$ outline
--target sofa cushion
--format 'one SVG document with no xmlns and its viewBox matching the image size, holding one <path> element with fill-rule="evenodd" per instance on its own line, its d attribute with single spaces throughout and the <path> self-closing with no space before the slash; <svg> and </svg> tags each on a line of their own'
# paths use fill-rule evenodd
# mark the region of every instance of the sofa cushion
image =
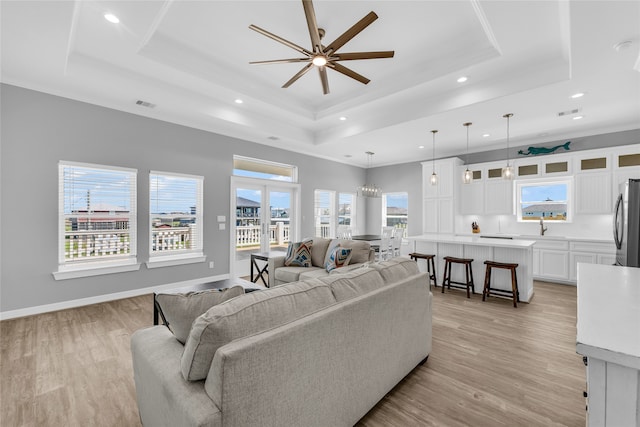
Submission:
<svg viewBox="0 0 640 427">
<path fill-rule="evenodd" d="M 319 268 L 314 267 L 310 268 L 307 268 L 304 272 L 300 273 L 298 281 L 305 281 L 311 279 L 315 279 L 323 277 L 326 277 L 329 273 L 323 268 Z"/>
<path fill-rule="evenodd" d="M 284 262 L 285 266 L 311 267 L 311 252 L 313 241 L 311 240 L 306 240 L 301 242 L 289 243 L 288 249 L 285 258 Z"/>
<path fill-rule="evenodd" d="M 348 248 L 340 247 L 336 247 L 329 253 L 329 258 L 325 264 L 325 268 L 327 272 L 348 265 L 350 260 L 351 256 L 352 249 Z"/>
<path fill-rule="evenodd" d="M 340 246 L 346 248 L 352 249 L 351 258 L 348 264 L 357 264 L 364 263 L 369 261 L 370 251 L 370 244 L 364 241 L 348 240 L 340 240 Z"/>
<path fill-rule="evenodd" d="M 181 360 L 181 370 L 184 378 L 193 381 L 206 378 L 214 355 L 217 349 L 234 340 L 261 332 L 297 319 L 335 303 L 335 299 L 329 286 L 316 280 L 305 282 L 297 282 L 261 291 L 249 293 L 213 307 L 194 321 Z"/>
<path fill-rule="evenodd" d="M 330 275 L 326 277 L 318 280 L 329 285 L 337 301 L 340 302 L 370 292 L 386 285 L 381 275 L 374 269 L 364 267 L 353 270 L 347 273 Z"/>
<path fill-rule="evenodd" d="M 244 294 L 244 289 L 240 286 L 233 286 L 232 288 L 226 289 L 212 289 L 185 293 L 169 294 L 158 293 L 156 296 L 156 301 L 166 322 L 166 326 L 172 331 L 175 337 L 183 345 L 186 341 L 193 322 L 197 317 L 204 313 L 210 308 L 237 296 Z"/>
<path fill-rule="evenodd" d="M 312 266 L 317 267 L 324 268 L 326 255 L 329 244 L 332 240 L 318 237 L 314 237 L 313 240 L 313 245 L 311 249 Z"/>
<path fill-rule="evenodd" d="M 301 280 L 301 275 L 305 273 L 320 270 L 325 271 L 324 268 L 312 267 L 296 267 L 292 266 L 290 267 L 280 267 L 275 270 L 274 276 L 277 281 L 289 283 L 294 282 Z"/>
<path fill-rule="evenodd" d="M 410 276 L 420 273 L 416 262 L 408 258 L 397 257 L 389 260 L 370 264 L 370 268 L 376 269 L 380 274 L 386 284 L 398 281 Z"/>
</svg>

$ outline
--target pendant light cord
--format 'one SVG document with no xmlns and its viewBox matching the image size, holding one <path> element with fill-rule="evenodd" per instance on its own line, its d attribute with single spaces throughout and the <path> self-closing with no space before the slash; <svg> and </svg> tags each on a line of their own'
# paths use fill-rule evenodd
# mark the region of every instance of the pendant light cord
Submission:
<svg viewBox="0 0 640 427">
<path fill-rule="evenodd" d="M 433 141 L 432 146 L 432 171 L 434 175 L 435 173 L 435 134 L 439 131 L 437 130 L 433 130 L 431 131 L 433 136 L 432 141 Z"/>
</svg>

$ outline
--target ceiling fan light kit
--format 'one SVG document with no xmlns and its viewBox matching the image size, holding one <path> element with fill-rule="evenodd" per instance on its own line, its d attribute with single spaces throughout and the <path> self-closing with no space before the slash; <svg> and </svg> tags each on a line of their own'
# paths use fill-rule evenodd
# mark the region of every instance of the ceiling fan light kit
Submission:
<svg viewBox="0 0 640 427">
<path fill-rule="evenodd" d="M 281 87 L 286 89 L 308 72 L 314 66 L 318 69 L 324 95 L 329 94 L 329 87 L 327 75 L 327 68 L 331 69 L 367 85 L 371 80 L 340 64 L 339 61 L 390 58 L 394 57 L 394 51 L 361 52 L 345 53 L 337 53 L 338 50 L 376 20 L 378 16 L 372 11 L 346 31 L 330 44 L 326 46 L 322 44 L 321 40 L 325 33 L 324 29 L 318 27 L 312 0 L 302 0 L 304 10 L 312 46 L 311 51 L 252 24 L 248 28 L 287 46 L 304 55 L 302 58 L 296 58 L 249 62 L 252 64 L 307 63 L 304 67 Z"/>
</svg>

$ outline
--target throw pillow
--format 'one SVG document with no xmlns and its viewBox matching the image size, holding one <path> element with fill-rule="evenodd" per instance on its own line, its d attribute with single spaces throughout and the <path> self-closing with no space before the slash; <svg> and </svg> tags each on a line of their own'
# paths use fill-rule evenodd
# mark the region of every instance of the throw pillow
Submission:
<svg viewBox="0 0 640 427">
<path fill-rule="evenodd" d="M 325 265 L 325 269 L 329 272 L 332 270 L 348 265 L 349 261 L 351 257 L 351 249 L 349 248 L 337 247 L 332 250 L 328 260 Z"/>
<path fill-rule="evenodd" d="M 156 299 L 161 315 L 164 320 L 167 327 L 171 330 L 178 341 L 184 345 L 188 337 L 193 321 L 212 307 L 237 296 L 244 294 L 244 289 L 240 286 L 235 286 L 228 289 L 214 289 L 184 293 L 172 294 L 167 294 L 157 293 Z"/>
<path fill-rule="evenodd" d="M 306 240 L 301 242 L 291 243 L 289 244 L 286 256 L 284 262 L 285 266 L 290 266 L 311 267 L 311 249 L 313 241 L 311 240 Z"/>
</svg>

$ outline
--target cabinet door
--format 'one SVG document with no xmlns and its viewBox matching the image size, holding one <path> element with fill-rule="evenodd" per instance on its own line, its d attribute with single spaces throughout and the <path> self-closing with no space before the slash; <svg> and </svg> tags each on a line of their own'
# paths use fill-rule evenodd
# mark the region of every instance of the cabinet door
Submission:
<svg viewBox="0 0 640 427">
<path fill-rule="evenodd" d="M 440 233 L 453 234 L 454 232 L 455 215 L 454 206 L 454 198 L 442 198 L 438 200 L 438 232 Z"/>
<path fill-rule="evenodd" d="M 485 202 L 484 210 L 485 214 L 512 214 L 513 210 L 512 198 L 513 196 L 513 182 L 511 181 L 496 178 L 485 181 L 485 190 L 484 194 Z"/>
<path fill-rule="evenodd" d="M 569 279 L 569 251 L 562 251 L 542 249 L 540 251 L 540 277 L 552 279 L 557 279 L 565 281 Z"/>
<path fill-rule="evenodd" d="M 534 248 L 532 252 L 533 252 L 533 260 L 532 275 L 536 277 L 540 277 L 540 250 Z"/>
<path fill-rule="evenodd" d="M 424 200 L 424 204 L 423 205 L 424 209 L 423 214 L 424 221 L 423 222 L 423 233 L 434 233 L 438 232 L 438 198 L 429 198 Z"/>
<path fill-rule="evenodd" d="M 460 183 L 460 214 L 465 215 L 480 215 L 484 214 L 484 181 L 475 181 L 469 184 Z"/>
<path fill-rule="evenodd" d="M 597 262 L 597 254 L 593 253 L 571 252 L 570 257 L 570 281 L 577 281 L 577 262 L 596 264 Z"/>
<path fill-rule="evenodd" d="M 454 186 L 457 181 L 455 181 L 454 172 L 454 165 L 453 161 L 446 160 L 448 161 L 437 162 L 436 166 L 436 170 L 439 178 L 437 188 L 438 186 L 438 193 L 439 197 L 453 198 L 454 194 Z"/>
<path fill-rule="evenodd" d="M 597 262 L 598 264 L 609 265 L 614 265 L 616 262 L 616 255 L 614 254 L 598 254 L 597 257 Z"/>
<path fill-rule="evenodd" d="M 611 213 L 612 208 L 611 183 L 611 173 L 607 172 L 600 172 L 596 173 L 581 173 L 576 175 L 576 214 L 606 214 Z"/>
</svg>

